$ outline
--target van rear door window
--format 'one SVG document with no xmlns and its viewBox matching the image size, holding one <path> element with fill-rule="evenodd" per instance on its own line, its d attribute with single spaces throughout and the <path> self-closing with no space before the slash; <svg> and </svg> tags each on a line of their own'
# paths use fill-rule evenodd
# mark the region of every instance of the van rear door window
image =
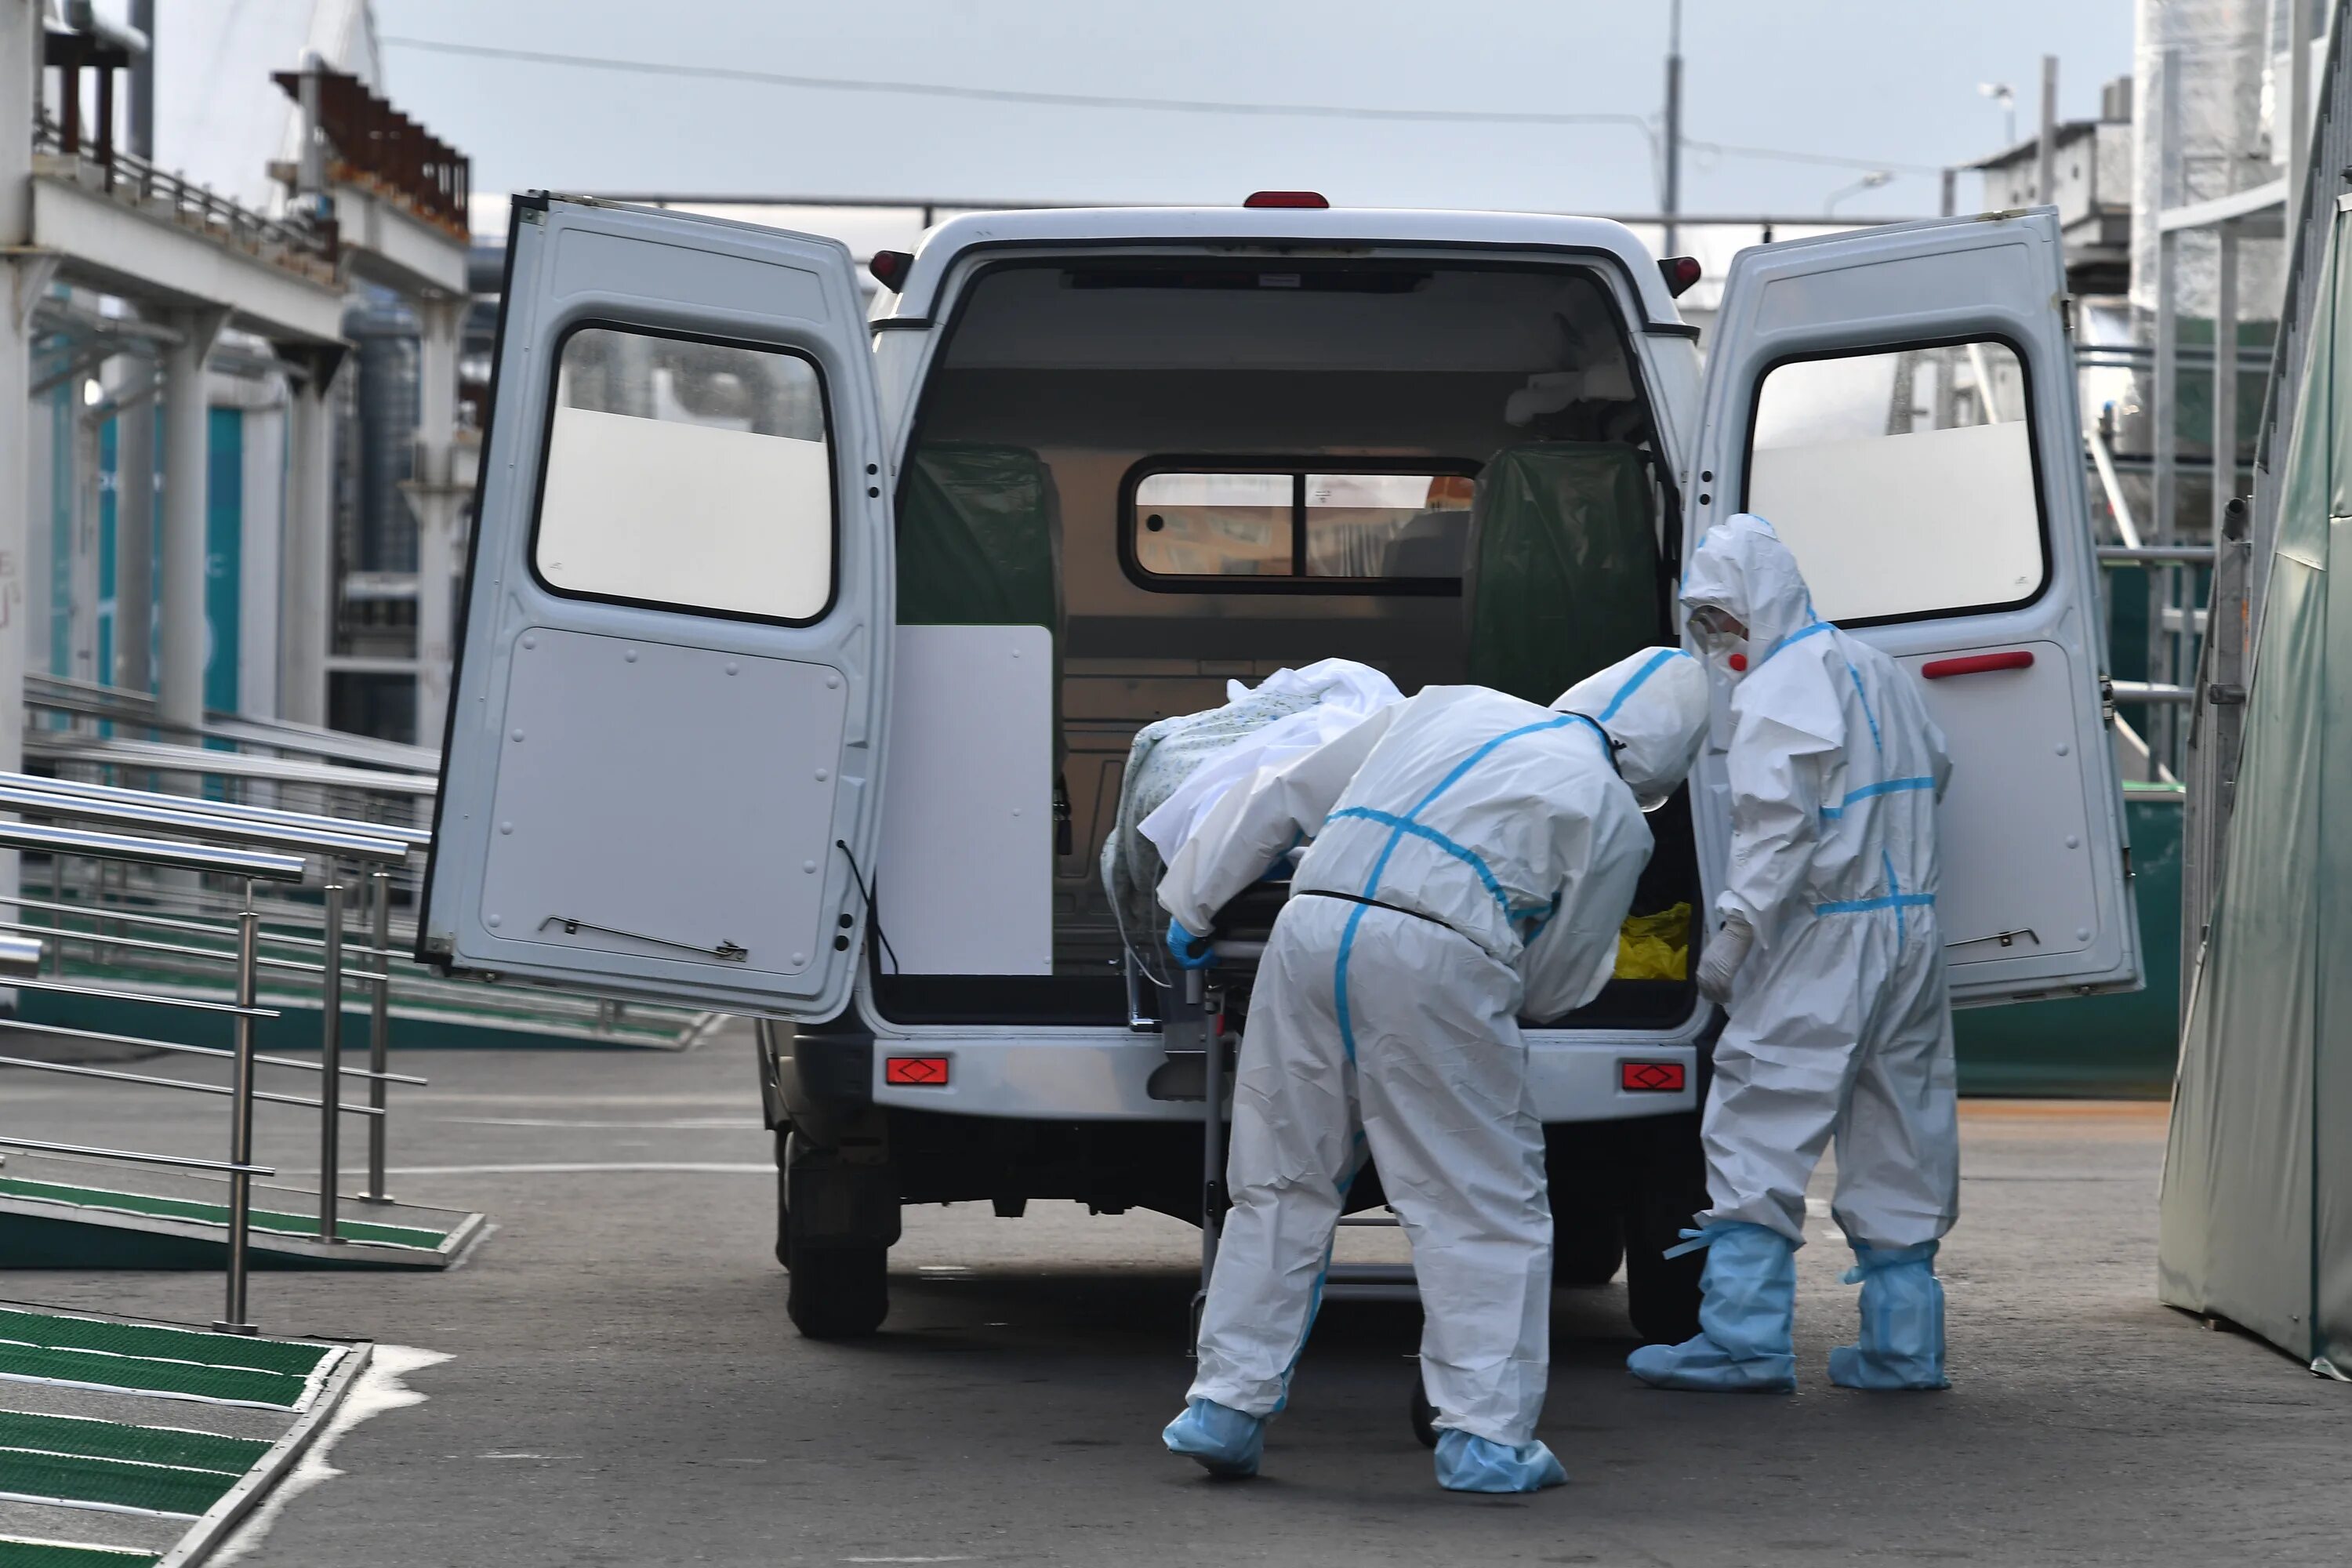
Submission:
<svg viewBox="0 0 2352 1568">
<path fill-rule="evenodd" d="M 2014 349 L 1996 340 L 1840 354 L 1782 363 L 1765 374 L 1756 401 L 1746 509 L 1769 521 L 1800 562 L 1820 616 L 1843 623 L 1928 617 L 2020 605 L 2036 596 L 2048 574 L 2024 370 Z"/>
<path fill-rule="evenodd" d="M 1244 472 L 1158 466 L 1131 476 L 1123 534 L 1133 574 L 1148 587 L 1309 592 L 1459 592 L 1475 479 L 1468 468 L 1433 473 L 1426 465 L 1405 471 L 1358 468 L 1333 470 L 1309 462 Z"/>
</svg>

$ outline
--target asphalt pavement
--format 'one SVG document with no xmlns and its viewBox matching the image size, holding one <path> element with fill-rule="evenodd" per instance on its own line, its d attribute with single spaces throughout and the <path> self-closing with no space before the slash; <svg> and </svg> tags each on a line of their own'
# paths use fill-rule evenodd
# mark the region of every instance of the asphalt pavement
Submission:
<svg viewBox="0 0 2352 1568">
<path fill-rule="evenodd" d="M 745 1028 L 679 1055 L 609 1051 L 415 1052 L 394 1063 L 433 1085 L 396 1092 L 392 1185 L 403 1199 L 488 1211 L 497 1228 L 450 1274 L 257 1274 L 253 1313 L 268 1332 L 366 1335 L 398 1348 L 403 1388 L 380 1385 L 302 1489 L 238 1544 L 249 1568 L 863 1563 L 1764 1564 L 1944 1560 L 2004 1563 L 2343 1563 L 2352 1534 L 2352 1389 L 2156 1303 L 2153 1279 L 2162 1107 L 1970 1102 L 1964 1119 L 1964 1218 L 1945 1250 L 1954 1389 L 1937 1395 L 1853 1394 L 1826 1384 L 1826 1350 L 1851 1337 L 1854 1296 L 1828 1219 L 1800 1258 L 1800 1392 L 1792 1397 L 1668 1394 L 1632 1382 L 1622 1285 L 1558 1294 L 1546 1437 L 1569 1467 L 1570 1486 L 1536 1498 L 1477 1499 L 1441 1493 L 1406 1422 L 1418 1316 L 1404 1305 L 1328 1306 L 1255 1482 L 1215 1483 L 1159 1447 L 1190 1374 L 1181 1342 L 1198 1245 L 1191 1227 L 1148 1214 L 1100 1218 L 1063 1204 L 1000 1220 L 983 1205 L 908 1211 L 885 1331 L 861 1343 L 811 1343 L 790 1328 L 772 1246 L 774 1181 Z M 211 1154 L 223 1136 L 219 1103 L 0 1070 L 10 1121 L 58 1139 Z M 218 1276 L 0 1271 L 0 1296 L 184 1321 L 218 1315 Z M 315 1123 L 264 1108 L 259 1156 L 291 1174 L 314 1164 Z"/>
</svg>

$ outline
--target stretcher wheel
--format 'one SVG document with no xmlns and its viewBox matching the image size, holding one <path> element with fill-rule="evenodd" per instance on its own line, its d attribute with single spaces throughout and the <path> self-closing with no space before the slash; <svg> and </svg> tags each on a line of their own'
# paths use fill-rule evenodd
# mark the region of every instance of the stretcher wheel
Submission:
<svg viewBox="0 0 2352 1568">
<path fill-rule="evenodd" d="M 1412 1385 L 1409 1415 L 1413 1434 L 1417 1441 L 1425 1448 L 1435 1449 L 1437 1436 L 1433 1425 L 1435 1411 L 1428 1397 L 1417 1371 Z"/>
</svg>

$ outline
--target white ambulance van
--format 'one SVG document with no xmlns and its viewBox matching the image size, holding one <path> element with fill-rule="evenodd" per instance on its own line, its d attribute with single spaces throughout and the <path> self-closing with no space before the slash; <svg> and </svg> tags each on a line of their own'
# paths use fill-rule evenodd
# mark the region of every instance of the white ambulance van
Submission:
<svg viewBox="0 0 2352 1568">
<path fill-rule="evenodd" d="M 2057 220 L 2050 210 L 1881 227 L 1748 249 L 1731 265 L 1705 361 L 1674 300 L 1696 273 L 1610 221 L 1494 213 L 1329 209 L 1302 192 L 1218 209 L 1077 209 L 960 216 L 873 265 L 887 302 L 869 321 L 849 253 L 832 240 L 665 211 L 542 195 L 517 199 L 419 955 L 448 971 L 754 1015 L 781 1173 L 778 1247 L 801 1329 L 837 1336 L 878 1325 L 903 1204 L 987 1200 L 1010 1217 L 1034 1197 L 1200 1217 L 1202 1105 L 1171 1078 L 1158 989 L 1138 976 L 1097 870 L 1136 731 L 1286 668 L 1339 656 L 1377 666 L 1402 689 L 1475 680 L 1540 701 L 1641 644 L 1673 639 L 1679 563 L 1712 521 L 1745 510 L 1770 518 L 1805 567 L 1820 611 L 1916 670 L 1955 756 L 1939 901 L 1956 1002 L 1978 1004 L 2137 986 L 2141 964 L 2103 684 L 2101 625 Z M 1637 1328 L 1655 1340 L 1691 1332 L 1697 1262 L 1658 1257 L 1704 1196 L 1695 1131 L 1717 1016 L 1684 980 L 1634 972 L 1581 1013 L 1530 1031 L 1531 1071 L 1549 1137 L 1561 1281 L 1627 1280 Z M 1721 755 L 1709 752 L 1685 794 L 1652 818 L 1659 844 L 1634 913 L 1706 910 L 1727 853 Z"/>
</svg>

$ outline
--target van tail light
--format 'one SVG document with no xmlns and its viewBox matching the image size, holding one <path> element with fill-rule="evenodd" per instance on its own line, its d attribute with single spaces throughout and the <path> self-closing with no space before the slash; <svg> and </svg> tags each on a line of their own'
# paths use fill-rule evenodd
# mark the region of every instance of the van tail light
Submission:
<svg viewBox="0 0 2352 1568">
<path fill-rule="evenodd" d="M 2027 668 L 2034 665 L 2034 653 L 2029 649 L 2018 649 L 1997 653 L 1969 656 L 1928 661 L 1921 667 L 1921 675 L 1927 679 L 1939 679 L 1964 675 Z"/>
<path fill-rule="evenodd" d="M 887 1085 L 904 1087 L 947 1087 L 950 1078 L 950 1058 L 943 1056 L 924 1057 L 890 1057 L 885 1058 L 884 1079 Z"/>
<path fill-rule="evenodd" d="M 1678 298 L 1699 281 L 1703 274 L 1701 263 L 1693 257 L 1675 257 L 1659 259 L 1658 265 L 1671 296 Z"/>
<path fill-rule="evenodd" d="M 1326 196 L 1315 192 L 1297 190 L 1271 190 L 1252 193 L 1243 204 L 1246 208 L 1296 208 L 1328 209 L 1331 205 Z"/>
<path fill-rule="evenodd" d="M 1620 1060 L 1620 1090 L 1626 1092 L 1682 1093 L 1687 1086 L 1687 1065 L 1678 1061 L 1651 1061 Z"/>
<path fill-rule="evenodd" d="M 868 261 L 868 271 L 884 287 L 894 292 L 900 291 L 915 258 L 910 253 L 890 250 L 877 251 Z"/>
</svg>

